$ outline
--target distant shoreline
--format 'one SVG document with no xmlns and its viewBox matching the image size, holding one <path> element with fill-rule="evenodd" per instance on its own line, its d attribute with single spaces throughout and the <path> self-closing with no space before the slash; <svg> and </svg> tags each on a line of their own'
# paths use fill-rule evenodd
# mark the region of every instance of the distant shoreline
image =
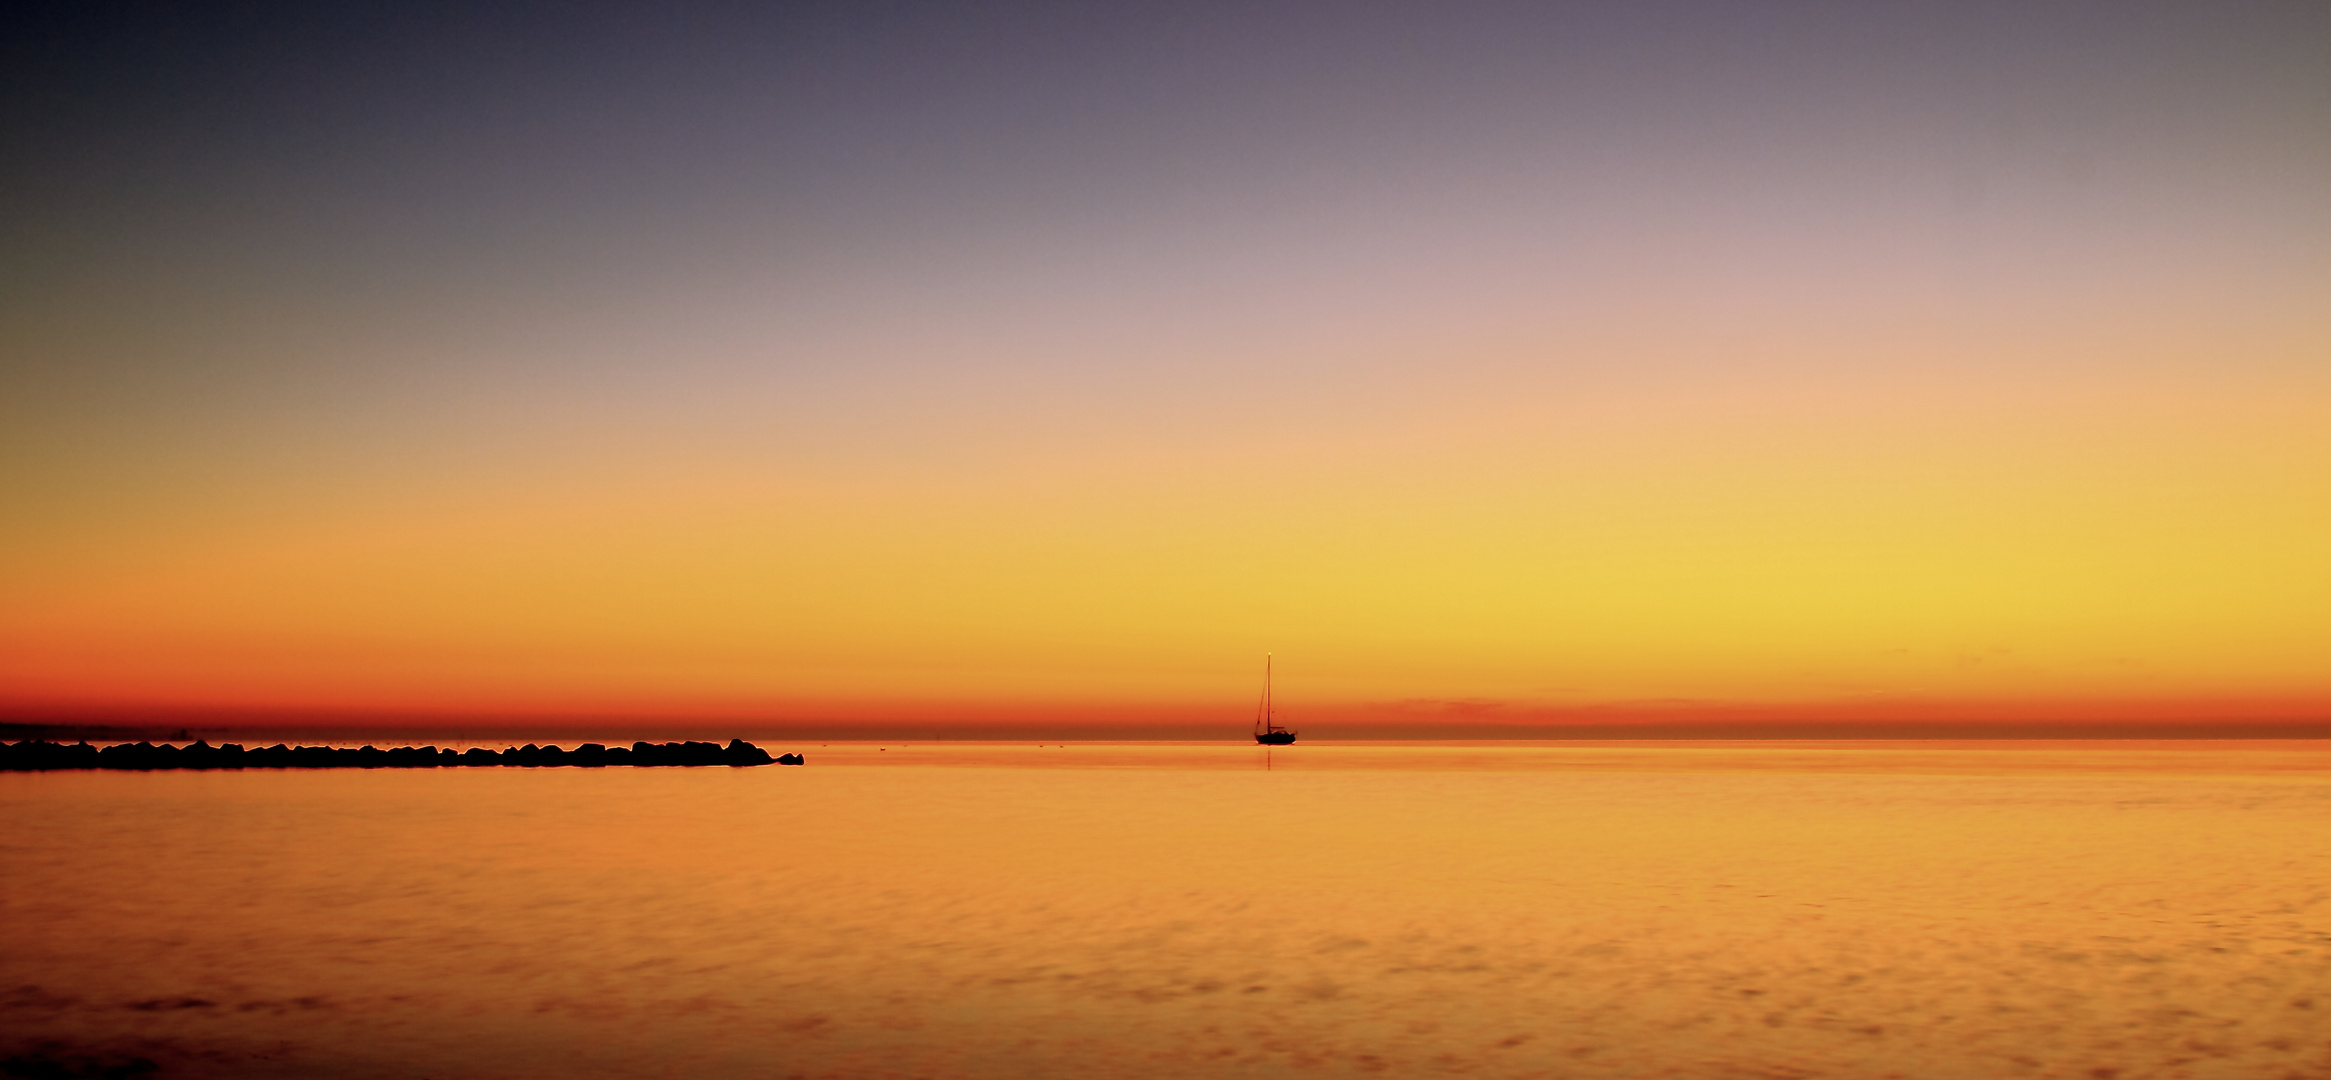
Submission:
<svg viewBox="0 0 2331 1080">
<path fill-rule="evenodd" d="M 528 744 L 497 751 L 481 747 L 459 750 L 430 746 L 390 748 L 275 745 L 250 749 L 234 742 L 214 746 L 201 739 L 184 746 L 143 741 L 96 746 L 85 741 L 69 744 L 33 738 L 10 744 L 0 740 L 0 771 L 116 770 L 131 771 L 238 769 L 536 767 L 673 767 L 799 765 L 805 761 L 797 752 L 775 756 L 743 739 L 733 739 L 725 746 L 708 742 L 633 743 L 630 747 L 585 743 L 570 752 L 557 745 Z"/>
</svg>

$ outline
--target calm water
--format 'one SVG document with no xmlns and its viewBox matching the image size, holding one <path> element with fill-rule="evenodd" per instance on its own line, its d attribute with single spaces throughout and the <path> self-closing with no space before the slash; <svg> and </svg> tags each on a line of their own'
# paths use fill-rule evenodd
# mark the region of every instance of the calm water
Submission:
<svg viewBox="0 0 2331 1080">
<path fill-rule="evenodd" d="M 1300 746 L 1273 754 L 1224 746 L 815 746 L 802 769 L 363 771 L 0 775 L 0 1022 L 19 1071 L 157 1062 L 164 1075 L 298 1076 L 1051 1077 L 1430 1075 L 1612 1077 L 2331 1077 L 2331 746 L 2231 744 L 1435 747 Z"/>
</svg>

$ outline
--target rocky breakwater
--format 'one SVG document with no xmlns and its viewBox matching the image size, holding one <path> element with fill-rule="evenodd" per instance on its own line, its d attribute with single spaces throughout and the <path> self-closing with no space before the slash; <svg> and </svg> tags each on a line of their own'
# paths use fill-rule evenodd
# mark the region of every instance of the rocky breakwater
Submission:
<svg viewBox="0 0 2331 1080">
<path fill-rule="evenodd" d="M 461 751 L 432 746 L 380 749 L 369 745 L 358 748 L 277 745 L 248 749 L 235 742 L 214 746 L 201 739 L 183 746 L 142 742 L 98 747 L 86 743 L 60 744 L 36 739 L 0 745 L 0 771 L 37 771 L 71 769 L 165 770 L 176 769 L 521 767 L 649 767 L 802 765 L 805 757 L 795 752 L 775 756 L 745 740 L 733 739 L 725 746 L 709 742 L 633 743 L 629 748 L 588 742 L 569 751 L 557 745 L 530 744 L 496 751 L 479 747 Z"/>
</svg>

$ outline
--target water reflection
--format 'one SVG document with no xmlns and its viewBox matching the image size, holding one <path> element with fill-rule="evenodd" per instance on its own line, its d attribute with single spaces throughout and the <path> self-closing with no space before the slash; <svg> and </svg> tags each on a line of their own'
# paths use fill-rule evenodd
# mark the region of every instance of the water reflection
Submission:
<svg viewBox="0 0 2331 1080">
<path fill-rule="evenodd" d="M 472 770 L 0 776 L 5 1048 L 27 1068 L 115 1069 L 143 1059 L 182 1075 L 1184 1076 L 1343 1073 L 1612 1076 L 2317 1076 L 2331 1069 L 2331 841 L 2331 750 L 2317 743 L 1350 746 L 1253 747 L 810 743 L 808 768 L 788 770 Z"/>
</svg>

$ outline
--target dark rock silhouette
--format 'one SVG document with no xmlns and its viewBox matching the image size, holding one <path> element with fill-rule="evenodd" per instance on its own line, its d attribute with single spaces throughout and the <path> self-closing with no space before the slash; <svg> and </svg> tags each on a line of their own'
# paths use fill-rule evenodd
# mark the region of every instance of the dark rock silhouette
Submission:
<svg viewBox="0 0 2331 1080">
<path fill-rule="evenodd" d="M 773 759 L 765 750 L 739 739 L 733 739 L 722 751 L 723 760 L 728 764 L 735 766 L 746 766 L 773 764 Z"/>
<path fill-rule="evenodd" d="M 711 742 L 634 743 L 628 749 L 587 742 L 570 752 L 559 746 L 530 744 L 497 752 L 480 747 L 458 752 L 433 746 L 380 749 L 369 745 L 356 749 L 281 744 L 249 750 L 237 743 L 212 746 L 202 739 L 183 746 L 142 742 L 97 748 L 84 741 L 68 745 L 29 738 L 14 744 L 0 743 L 0 771 L 39 771 L 73 769 L 153 770 L 275 768 L 416 768 L 500 766 L 563 767 L 757 766 L 778 763 L 799 766 L 805 759 L 795 752 L 775 757 L 752 743 L 733 738 L 725 747 Z"/>
</svg>

